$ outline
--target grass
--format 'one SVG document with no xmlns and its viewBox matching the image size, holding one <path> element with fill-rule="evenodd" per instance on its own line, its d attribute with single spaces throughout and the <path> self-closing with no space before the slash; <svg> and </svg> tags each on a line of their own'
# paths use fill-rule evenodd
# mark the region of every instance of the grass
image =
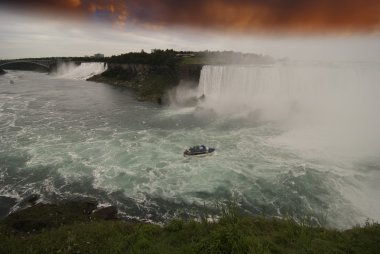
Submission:
<svg viewBox="0 0 380 254">
<path fill-rule="evenodd" d="M 157 225 L 142 223 L 130 223 L 120 220 L 88 220 L 88 216 L 83 215 L 80 220 L 59 221 L 59 217 L 55 217 L 59 222 L 47 228 L 34 231 L 15 231 L 8 218 L 0 222 L 0 253 L 378 253 L 380 246 L 380 225 L 376 223 L 368 223 L 348 230 L 342 231 L 313 226 L 308 220 L 298 224 L 290 218 L 282 219 L 259 217 L 244 217 L 239 215 L 238 207 L 233 205 L 220 205 L 221 216 L 218 221 L 208 222 L 204 219 L 200 222 L 189 220 L 174 220 L 162 227 Z M 34 210 L 32 214 L 36 212 L 39 208 Z M 27 216 L 25 210 L 23 216 Z"/>
</svg>

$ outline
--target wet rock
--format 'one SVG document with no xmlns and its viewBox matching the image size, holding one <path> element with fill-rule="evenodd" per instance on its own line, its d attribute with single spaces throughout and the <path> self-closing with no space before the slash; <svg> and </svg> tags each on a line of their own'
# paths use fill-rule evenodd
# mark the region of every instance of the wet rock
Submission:
<svg viewBox="0 0 380 254">
<path fill-rule="evenodd" d="M 81 206 L 83 207 L 82 212 L 83 210 L 83 214 L 91 214 L 97 207 L 98 203 L 95 201 L 85 201 L 83 202 L 82 202 Z"/>
<path fill-rule="evenodd" d="M 19 203 L 19 207 L 22 209 L 28 208 L 28 207 L 36 205 L 38 200 L 40 199 L 40 196 L 37 194 L 32 194 L 30 195 L 25 198 Z"/>
<path fill-rule="evenodd" d="M 9 197 L 1 196 L 0 197 L 0 219 L 4 217 L 9 213 L 11 208 L 17 203 L 17 199 Z"/>
<path fill-rule="evenodd" d="M 37 204 L 36 203 L 40 198 L 41 197 L 37 194 L 34 194 L 30 196 L 25 200 L 30 204 L 33 205 Z"/>
<path fill-rule="evenodd" d="M 2 69 L 0 67 L 0 75 L 6 74 L 6 72 Z"/>
<path fill-rule="evenodd" d="M 117 208 L 113 206 L 109 206 L 109 207 L 100 208 L 94 212 L 94 216 L 99 219 L 106 220 L 112 220 L 117 219 Z"/>
<path fill-rule="evenodd" d="M 59 227 L 63 225 L 69 225 L 78 222 L 88 222 L 93 220 L 93 212 L 97 207 L 97 201 L 72 201 L 56 204 L 42 204 L 40 203 L 25 209 L 23 209 L 9 215 L 3 221 L 4 225 L 13 232 L 38 232 L 44 229 Z M 112 210 L 102 212 L 102 216 L 105 218 L 112 218 Z M 29 200 L 35 203 L 38 199 L 35 195 L 24 201 Z M 99 219 L 103 217 L 100 216 Z"/>
</svg>

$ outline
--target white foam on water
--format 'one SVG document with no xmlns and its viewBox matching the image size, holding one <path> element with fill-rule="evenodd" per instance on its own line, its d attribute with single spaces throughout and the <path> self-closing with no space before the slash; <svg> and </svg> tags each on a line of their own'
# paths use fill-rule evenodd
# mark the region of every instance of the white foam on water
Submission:
<svg viewBox="0 0 380 254">
<path fill-rule="evenodd" d="M 174 107 L 172 107 L 162 111 L 159 115 L 164 117 L 168 117 L 175 116 L 173 117 L 180 115 L 187 115 L 195 113 L 196 107 L 178 107 L 180 108 Z"/>
<path fill-rule="evenodd" d="M 340 183 L 333 186 L 339 195 L 350 202 L 356 214 L 347 214 L 345 223 L 351 224 L 356 220 L 348 218 L 352 216 L 359 221 L 366 215 L 374 219 L 379 220 L 380 210 L 373 211 L 374 206 L 367 205 L 376 202 L 373 195 L 363 195 L 369 191 L 365 186 L 371 185 L 367 173 L 355 167 L 355 163 L 378 157 L 380 149 L 380 121 L 378 115 L 380 92 L 380 70 L 378 65 L 343 64 L 337 65 L 293 65 L 253 66 L 205 66 L 202 70 L 197 96 L 206 96 L 200 107 L 206 110 L 210 110 L 220 116 L 228 117 L 232 119 L 238 117 L 254 119 L 258 122 L 273 122 L 282 129 L 278 134 L 264 138 L 266 144 L 299 157 L 307 167 L 330 174 Z M 292 157 L 276 156 L 267 160 L 273 163 L 275 158 L 282 160 L 287 164 Z M 351 206 L 343 202 L 340 208 L 334 207 L 335 211 Z M 257 152 L 257 148 L 251 146 L 249 150 Z M 248 137 L 252 134 L 247 133 L 243 135 Z M 364 203 L 362 197 L 368 197 Z"/>
<path fill-rule="evenodd" d="M 305 68 L 307 73 L 321 75 L 324 80 L 336 80 L 340 87 L 330 89 L 328 84 L 319 87 L 318 83 L 294 67 L 263 67 L 232 66 L 228 67 L 204 67 L 201 80 L 211 80 L 218 89 L 207 88 L 205 83 L 199 87 L 211 92 L 195 107 L 182 107 L 156 108 L 151 105 L 124 99 L 126 95 L 107 87 L 74 80 L 48 79 L 42 75 L 31 81 L 25 90 L 4 105 L 20 118 L 14 125 L 18 128 L 5 125 L 2 131 L 0 147 L 5 153 L 7 162 L 21 160 L 26 162 L 9 164 L 13 169 L 9 175 L 0 176 L 11 187 L 16 190 L 13 194 L 25 198 L 28 192 L 39 193 L 49 200 L 50 195 L 65 198 L 80 196 L 92 196 L 105 203 L 111 203 L 121 209 L 121 213 L 139 219 L 157 221 L 173 216 L 176 205 L 184 207 L 210 205 L 219 200 L 223 200 L 236 193 L 252 213 L 269 210 L 270 215 L 293 213 L 300 217 L 315 212 L 329 215 L 330 226 L 347 227 L 359 222 L 366 216 L 373 218 L 378 208 L 377 203 L 373 202 L 378 192 L 375 185 L 369 183 L 378 176 L 375 169 L 369 176 L 365 170 L 371 167 L 356 168 L 357 158 L 351 158 L 352 153 L 341 150 L 338 140 L 350 133 L 346 128 L 334 129 L 336 112 L 344 114 L 338 121 L 351 124 L 346 126 L 363 130 L 361 124 L 355 125 L 349 118 L 361 119 L 365 127 L 375 110 L 367 112 L 372 106 L 377 106 L 371 99 L 377 96 L 375 86 L 357 87 L 355 82 L 349 83 L 350 91 L 341 88 L 345 82 L 339 82 L 341 75 L 355 76 L 348 70 L 330 70 Z M 203 144 L 217 148 L 217 154 L 206 158 L 183 158 L 183 150 L 195 144 Z M 271 84 L 281 79 L 288 80 L 286 85 L 292 93 L 284 92 L 280 84 Z M 313 82 L 310 89 L 316 91 L 315 95 L 302 87 L 300 80 Z M 368 76 L 360 80 L 370 80 L 378 77 L 369 70 Z M 236 87 L 232 92 L 226 80 L 230 80 Z M 253 80 L 258 85 L 256 90 L 249 87 Z M 137 207 L 131 214 L 127 212 L 130 206 Z M 32 98 L 37 98 L 32 104 L 24 104 Z M 225 81 L 216 82 L 221 74 Z M 22 182 L 15 183 L 14 179 L 24 178 Z M 237 99 L 230 101 L 228 94 Z M 325 105 L 319 101 L 326 97 Z M 372 144 L 362 139 L 364 145 Z M 331 103 L 338 99 L 338 106 Z M 353 105 L 359 105 L 360 109 L 354 109 Z M 249 96 L 259 99 L 250 101 Z M 295 85 L 298 75 L 302 77 Z M 97 103 L 88 103 L 85 98 Z M 370 127 L 365 133 L 371 134 Z M 220 94 L 213 93 L 220 89 Z M 350 138 L 351 143 L 356 139 Z"/>
</svg>

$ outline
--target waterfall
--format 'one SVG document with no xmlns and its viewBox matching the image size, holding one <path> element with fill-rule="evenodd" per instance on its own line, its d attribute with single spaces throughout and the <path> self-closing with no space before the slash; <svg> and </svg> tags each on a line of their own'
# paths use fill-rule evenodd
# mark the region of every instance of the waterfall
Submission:
<svg viewBox="0 0 380 254">
<path fill-rule="evenodd" d="M 379 84 L 380 76 L 379 65 L 371 64 L 359 64 L 302 65 L 244 66 L 204 66 L 201 72 L 201 77 L 197 92 L 198 97 L 205 95 L 199 107 L 223 116 L 248 118 L 260 121 L 267 121 L 280 123 L 289 131 L 287 139 L 310 145 L 312 136 L 317 144 L 323 140 L 329 145 L 340 145 L 339 149 L 355 148 L 361 151 L 367 149 L 372 152 L 380 150 L 380 120 L 377 113 L 380 108 L 380 88 Z"/>
<path fill-rule="evenodd" d="M 379 95 L 379 87 L 377 83 L 380 78 L 378 68 L 350 66 L 325 66 L 321 65 L 285 66 L 281 65 L 265 66 L 233 66 L 203 66 L 198 91 L 198 96 L 204 95 L 206 99 L 203 106 L 211 108 L 219 113 L 237 113 L 243 110 L 250 111 L 260 111 L 270 117 L 288 116 L 289 111 L 300 110 L 316 111 L 312 113 L 326 113 L 326 111 L 342 110 L 348 111 L 353 106 L 361 106 L 377 100 L 374 94 Z"/>
<path fill-rule="evenodd" d="M 71 62 L 69 63 L 63 63 L 58 66 L 55 76 L 59 78 L 70 79 L 81 80 L 85 80 L 93 76 L 101 73 L 107 70 L 107 64 L 103 63 L 93 62 L 95 63 L 81 63 L 80 65 L 76 65 L 76 64 Z"/>
</svg>

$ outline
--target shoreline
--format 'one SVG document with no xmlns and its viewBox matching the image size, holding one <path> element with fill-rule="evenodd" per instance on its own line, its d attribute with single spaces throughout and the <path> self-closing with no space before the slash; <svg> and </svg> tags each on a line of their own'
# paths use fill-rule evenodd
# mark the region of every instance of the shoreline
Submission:
<svg viewBox="0 0 380 254">
<path fill-rule="evenodd" d="M 135 64 L 109 64 L 109 68 L 105 72 L 91 77 L 87 81 L 97 82 L 112 85 L 125 87 L 131 89 L 134 93 L 138 101 L 148 101 L 160 104 L 164 104 L 168 101 L 166 97 L 169 90 L 179 85 L 180 81 L 192 82 L 198 84 L 202 67 L 204 65 L 196 64 L 184 64 L 172 67 L 163 65 L 159 66 Z"/>
<path fill-rule="evenodd" d="M 0 253 L 18 253 L 28 251 L 28 253 L 121 253 L 129 252 L 142 253 L 275 253 L 377 253 L 380 236 L 380 224 L 366 221 L 364 225 L 345 230 L 330 229 L 318 226 L 307 218 L 298 224 L 290 218 L 276 218 L 257 216 L 242 216 L 237 205 L 231 203 L 220 207 L 220 217 L 216 220 L 203 216 L 199 222 L 193 220 L 173 219 L 167 224 L 162 226 L 138 221 L 128 221 L 118 218 L 116 208 L 112 206 L 101 208 L 97 208 L 97 202 L 93 200 L 81 201 L 72 201 L 56 204 L 49 204 L 33 203 L 37 200 L 31 200 L 31 207 L 12 213 L 0 221 Z"/>
</svg>

